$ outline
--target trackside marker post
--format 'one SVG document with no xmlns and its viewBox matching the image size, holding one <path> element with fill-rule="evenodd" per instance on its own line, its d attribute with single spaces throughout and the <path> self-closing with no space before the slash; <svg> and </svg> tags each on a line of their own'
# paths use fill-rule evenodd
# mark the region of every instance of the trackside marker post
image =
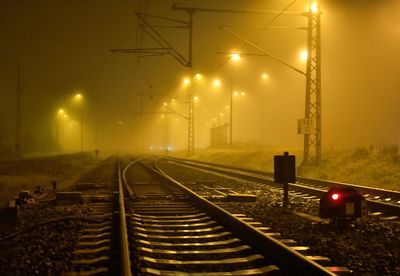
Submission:
<svg viewBox="0 0 400 276">
<path fill-rule="evenodd" d="M 284 155 L 278 155 L 274 156 L 274 182 L 276 183 L 283 184 L 284 191 L 283 202 L 283 207 L 287 209 L 289 204 L 288 189 L 289 191 L 288 183 L 296 183 L 295 160 L 295 156 L 291 154 L 290 156 L 288 152 L 284 152 Z"/>
</svg>

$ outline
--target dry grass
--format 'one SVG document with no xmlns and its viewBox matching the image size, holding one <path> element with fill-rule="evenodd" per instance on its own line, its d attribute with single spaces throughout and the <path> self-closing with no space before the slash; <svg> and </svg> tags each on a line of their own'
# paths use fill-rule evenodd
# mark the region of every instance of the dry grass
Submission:
<svg viewBox="0 0 400 276">
<path fill-rule="evenodd" d="M 88 154 L 73 154 L 69 155 L 62 155 L 50 157 L 33 158 L 27 159 L 8 161 L 0 161 L 0 201 L 3 205 L 5 204 L 22 190 L 32 190 L 37 186 L 41 186 L 47 188 L 51 187 L 51 181 L 56 181 L 58 189 L 67 189 L 85 172 L 95 164 L 94 158 Z"/>
<path fill-rule="evenodd" d="M 332 148 L 323 151 L 323 163 L 318 167 L 306 167 L 301 171 L 302 176 L 306 177 L 358 184 L 367 186 L 378 187 L 386 189 L 400 190 L 400 158 L 397 149 L 397 145 L 382 145 L 378 146 L 374 146 L 345 149 L 338 149 Z M 210 149 L 202 150 L 198 150 L 191 158 L 210 162 L 241 166 L 269 171 L 273 171 L 273 156 L 288 151 L 292 154 L 296 155 L 296 160 L 298 167 L 302 160 L 302 150 L 293 148 L 261 148 L 257 149 L 214 150 Z M 179 155 L 183 158 L 183 153 Z"/>
</svg>

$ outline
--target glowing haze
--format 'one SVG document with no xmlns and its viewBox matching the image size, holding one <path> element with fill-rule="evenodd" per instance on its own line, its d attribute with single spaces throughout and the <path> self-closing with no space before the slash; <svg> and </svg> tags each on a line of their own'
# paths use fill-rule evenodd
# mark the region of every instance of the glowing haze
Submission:
<svg viewBox="0 0 400 276">
<path fill-rule="evenodd" d="M 159 149 L 167 144 L 171 149 L 185 149 L 187 144 L 188 95 L 192 93 L 195 98 L 195 147 L 209 146 L 210 127 L 230 123 L 231 107 L 233 115 L 233 142 L 239 144 L 260 144 L 282 146 L 302 146 L 303 139 L 297 132 L 297 119 L 304 118 L 305 77 L 265 56 L 250 55 L 258 52 L 219 28 L 223 25 L 280 59 L 304 71 L 306 57 L 306 31 L 289 29 L 261 29 L 253 27 L 265 26 L 275 15 L 213 13 L 196 13 L 194 19 L 193 70 L 182 67 L 173 57 L 166 55 L 141 58 L 133 54 L 111 54 L 110 48 L 160 47 L 154 41 L 138 30 L 134 12 L 139 11 L 187 21 L 185 12 L 173 11 L 169 8 L 178 1 L 155 0 L 143 1 L 69 1 L 1 1 L 0 8 L 0 148 L 13 148 L 15 141 L 15 121 L 17 85 L 17 64 L 21 63 L 23 150 L 34 152 L 55 151 L 58 143 L 64 151 L 80 151 L 80 125 L 83 121 L 83 150 L 103 149 L 118 150 Z M 400 95 L 400 5 L 398 1 L 324 0 L 322 4 L 322 130 L 323 146 L 353 146 L 381 143 L 397 143 L 400 138 L 400 130 L 398 126 Z M 261 1 L 221 0 L 217 1 L 185 1 L 180 5 L 256 10 L 282 10 L 293 1 Z M 187 29 L 160 29 L 160 31 L 183 56 L 187 57 Z M 281 16 L 270 27 L 306 27 L 305 17 Z M 288 10 L 305 12 L 310 2 L 298 0 Z M 78 104 L 72 98 L 81 92 L 83 101 Z M 231 106 L 230 93 L 234 93 Z M 154 21 L 159 25 L 166 22 Z"/>
</svg>

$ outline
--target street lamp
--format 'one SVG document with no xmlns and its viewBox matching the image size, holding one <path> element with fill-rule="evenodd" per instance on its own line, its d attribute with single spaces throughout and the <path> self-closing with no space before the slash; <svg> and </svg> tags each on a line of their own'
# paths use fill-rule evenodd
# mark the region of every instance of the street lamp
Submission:
<svg viewBox="0 0 400 276">
<path fill-rule="evenodd" d="M 57 147 L 59 151 L 61 149 L 60 126 L 60 117 L 61 117 L 65 114 L 65 110 L 62 108 L 60 108 L 59 110 L 58 108 L 56 120 L 57 128 L 56 132 L 57 134 L 57 142 L 58 144 Z"/>
<path fill-rule="evenodd" d="M 310 11 L 315 14 L 318 13 L 319 9 L 318 2 L 313 2 L 312 4 L 307 7 L 307 11 L 309 12 Z"/>
<path fill-rule="evenodd" d="M 238 53 L 232 53 L 230 56 L 230 58 L 231 60 L 236 62 L 240 60 L 241 59 L 241 55 Z"/>
<path fill-rule="evenodd" d="M 246 93 L 243 91 L 235 91 L 231 93 L 231 109 L 230 107 L 231 116 L 230 120 L 231 124 L 230 129 L 231 133 L 231 137 L 232 137 L 233 137 L 232 135 L 233 131 L 232 133 L 233 113 L 233 98 L 236 97 L 242 97 L 246 96 Z M 238 130 L 239 140 L 240 138 L 240 119 L 239 117 L 238 124 Z M 232 138 L 231 138 L 230 142 L 230 146 L 232 147 Z"/>
<path fill-rule="evenodd" d="M 213 82 L 213 86 L 217 88 L 219 88 L 221 85 L 221 81 L 218 79 L 214 79 Z"/>
<path fill-rule="evenodd" d="M 189 78 L 184 78 L 183 83 L 187 88 L 190 84 L 191 83 Z"/>
<path fill-rule="evenodd" d="M 79 93 L 75 95 L 75 99 L 80 105 L 80 122 L 81 126 L 80 131 L 80 144 L 81 152 L 83 152 L 83 106 L 82 101 L 83 103 L 83 98 L 82 94 Z"/>
<path fill-rule="evenodd" d="M 199 81 L 203 79 L 203 75 L 199 73 L 196 73 L 194 77 L 195 79 L 195 80 Z"/>
<path fill-rule="evenodd" d="M 230 93 L 230 131 L 229 144 L 231 149 L 233 146 L 233 93 L 234 95 L 233 86 L 233 78 L 234 80 L 233 74 L 231 74 Z M 230 56 L 230 60 L 234 61 L 232 62 L 236 62 L 240 61 L 241 57 L 242 56 L 238 53 L 231 53 Z"/>
<path fill-rule="evenodd" d="M 308 58 L 308 54 L 307 50 L 302 50 L 299 55 L 300 59 L 305 62 L 306 62 Z"/>
</svg>

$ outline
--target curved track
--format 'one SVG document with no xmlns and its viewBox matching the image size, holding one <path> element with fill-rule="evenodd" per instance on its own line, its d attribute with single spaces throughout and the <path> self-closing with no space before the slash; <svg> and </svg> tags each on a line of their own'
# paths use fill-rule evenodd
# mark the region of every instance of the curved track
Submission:
<svg viewBox="0 0 400 276">
<path fill-rule="evenodd" d="M 65 275 L 91 275 L 96 274 L 119 275 L 206 275 L 210 276 L 231 275 L 298 275 L 332 275 L 349 271 L 345 268 L 330 266 L 329 258 L 318 256 L 306 256 L 302 254 L 306 247 L 298 245 L 292 240 L 280 238 L 279 233 L 273 233 L 259 222 L 234 211 L 222 208 L 223 203 L 215 204 L 205 199 L 164 173 L 151 161 L 144 162 L 137 160 L 128 164 L 123 171 L 119 161 L 113 182 L 100 186 L 80 185 L 84 192 L 85 203 L 91 211 L 88 217 L 88 222 L 82 230 L 74 252 L 73 269 Z"/>
<path fill-rule="evenodd" d="M 149 164 L 135 161 L 124 170 L 124 179 L 131 198 L 126 201 L 127 207 L 127 220 L 130 248 L 130 260 L 132 264 L 132 270 L 134 274 L 171 275 L 262 275 L 277 273 L 281 275 L 291 275 L 296 274 L 300 271 L 305 275 L 334 275 L 333 271 L 341 271 L 336 267 L 329 267 L 329 259 L 316 256 L 305 256 L 298 252 L 304 247 L 294 245 L 292 240 L 273 238 L 274 234 L 267 228 L 241 214 L 231 213 L 201 197 L 164 173 L 157 168 L 151 168 Z"/>
</svg>

